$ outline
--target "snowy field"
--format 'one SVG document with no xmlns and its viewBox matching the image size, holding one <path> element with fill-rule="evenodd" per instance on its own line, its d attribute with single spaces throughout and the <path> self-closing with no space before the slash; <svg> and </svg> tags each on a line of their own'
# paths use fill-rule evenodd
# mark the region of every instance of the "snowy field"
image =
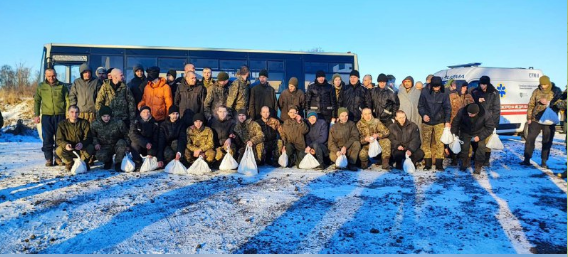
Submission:
<svg viewBox="0 0 568 257">
<path fill-rule="evenodd" d="M 0 253 L 502 253 L 567 253 L 567 214 L 566 181 L 553 175 L 566 170 L 566 146 L 563 135 L 557 135 L 551 153 L 550 170 L 540 170 L 540 141 L 533 159 L 535 166 L 530 168 L 519 167 L 524 144 L 518 137 L 502 136 L 506 149 L 493 154 L 492 167 L 476 176 L 453 167 L 443 172 L 418 171 L 412 175 L 401 171 L 382 172 L 377 168 L 356 172 L 327 170 L 322 172 L 262 167 L 258 176 L 250 178 L 226 172 L 214 172 L 209 176 L 176 176 L 159 171 L 147 173 L 116 173 L 96 167 L 88 174 L 69 176 L 62 167 L 45 168 L 40 140 L 31 137 L 16 137 L 4 134 L 0 138 Z"/>
</svg>

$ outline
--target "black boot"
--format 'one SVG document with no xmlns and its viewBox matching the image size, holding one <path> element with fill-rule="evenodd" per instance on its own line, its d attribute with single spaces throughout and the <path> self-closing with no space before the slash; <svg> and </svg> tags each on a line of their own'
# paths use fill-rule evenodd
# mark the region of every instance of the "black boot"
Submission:
<svg viewBox="0 0 568 257">
<path fill-rule="evenodd" d="M 452 159 L 451 164 L 451 166 L 457 166 L 458 164 L 458 156 L 455 154 L 454 154 L 451 159 Z"/>
<path fill-rule="evenodd" d="M 541 163 L 541 167 L 545 169 L 548 169 L 547 162 L 547 160 L 543 159 Z"/>
<path fill-rule="evenodd" d="M 112 166 L 112 161 L 107 161 L 109 162 L 105 162 L 103 168 L 103 169 L 107 170 L 111 168 Z"/>
<path fill-rule="evenodd" d="M 526 158 L 525 157 L 524 161 L 520 162 L 520 165 L 525 166 L 531 166 L 530 159 Z"/>
<path fill-rule="evenodd" d="M 467 167 L 468 167 L 469 161 L 468 162 L 467 158 L 462 158 L 461 163 L 459 166 L 459 170 L 462 171 L 466 171 Z"/>
<path fill-rule="evenodd" d="M 353 171 L 357 171 L 358 169 L 356 166 L 356 165 L 349 163 L 347 168 L 349 169 L 347 170 Z"/>
<path fill-rule="evenodd" d="M 481 170 L 483 166 L 482 164 L 475 164 L 474 172 L 472 173 L 476 174 L 480 174 L 481 172 Z"/>
<path fill-rule="evenodd" d="M 424 171 L 429 171 L 431 169 L 432 165 L 432 160 L 431 158 L 427 158 L 426 160 L 425 158 L 425 164 Z"/>
<path fill-rule="evenodd" d="M 361 161 L 361 169 L 365 170 L 366 169 L 369 167 L 369 161 Z"/>
<path fill-rule="evenodd" d="M 121 164 L 120 163 L 116 163 L 114 167 L 115 171 L 118 172 L 122 172 L 121 168 Z"/>
<path fill-rule="evenodd" d="M 490 167 L 490 162 L 491 152 L 486 152 L 485 155 L 485 160 L 483 164 L 483 166 L 488 167 Z"/>
<path fill-rule="evenodd" d="M 436 170 L 439 171 L 444 171 L 443 164 L 443 159 L 436 159 L 436 164 L 435 162 Z"/>
</svg>

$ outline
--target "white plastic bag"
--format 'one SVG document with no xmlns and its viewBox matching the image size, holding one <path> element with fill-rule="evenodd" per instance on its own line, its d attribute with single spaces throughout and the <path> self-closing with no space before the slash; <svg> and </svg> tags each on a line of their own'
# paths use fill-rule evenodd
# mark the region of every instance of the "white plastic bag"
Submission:
<svg viewBox="0 0 568 257">
<path fill-rule="evenodd" d="M 239 164 L 238 163 L 233 157 L 230 152 L 228 148 L 227 151 L 227 152 L 221 162 L 219 168 L 221 170 L 233 170 L 237 169 Z"/>
<path fill-rule="evenodd" d="M 382 149 L 379 144 L 377 140 L 373 138 L 371 142 L 370 143 L 368 154 L 370 158 L 373 158 L 379 155 L 382 151 Z"/>
<path fill-rule="evenodd" d="M 121 170 L 125 172 L 133 172 L 135 169 L 135 164 L 133 161 L 130 153 L 127 153 L 122 160 L 121 165 Z"/>
<path fill-rule="evenodd" d="M 557 114 L 549 107 L 548 106 L 545 110 L 538 123 L 544 125 L 555 125 L 559 123 L 559 121 L 558 114 Z"/>
<path fill-rule="evenodd" d="M 463 144 L 463 140 L 462 142 L 457 135 L 453 135 L 454 139 L 450 146 L 451 151 L 455 154 L 457 154 L 461 152 L 461 144 Z"/>
<path fill-rule="evenodd" d="M 85 162 L 81 160 L 80 156 L 76 153 L 78 152 L 73 151 L 74 155 L 78 158 L 74 158 L 74 163 L 71 169 L 71 173 L 74 175 L 85 173 L 87 172 L 87 167 Z"/>
<path fill-rule="evenodd" d="M 258 174 L 257 164 L 256 163 L 253 152 L 252 147 L 247 146 L 238 168 L 238 173 L 242 174 L 246 176 L 253 176 Z"/>
<path fill-rule="evenodd" d="M 486 143 L 486 147 L 491 149 L 494 150 L 503 150 L 504 148 L 504 146 L 499 138 L 499 137 L 496 132 L 496 129 L 494 129 L 494 131 L 492 135 L 490 137 L 487 144 Z"/>
<path fill-rule="evenodd" d="M 440 140 L 443 144 L 448 144 L 452 143 L 453 139 L 452 134 L 450 128 L 446 127 L 444 129 L 441 137 Z"/>
<path fill-rule="evenodd" d="M 346 156 L 345 155 L 341 155 L 337 157 L 335 164 L 336 164 L 336 168 L 346 168 L 348 164 L 348 161 Z"/>
<path fill-rule="evenodd" d="M 302 160 L 299 165 L 299 168 L 302 169 L 313 169 L 319 166 L 320 165 L 316 158 L 311 154 L 309 152 Z"/>
<path fill-rule="evenodd" d="M 200 175 L 206 174 L 211 172 L 211 169 L 210 169 L 208 164 L 204 161 L 202 156 L 198 156 L 200 157 L 187 169 L 187 173 L 189 174 Z"/>
<path fill-rule="evenodd" d="M 281 155 L 278 160 L 278 164 L 282 167 L 287 167 L 288 165 L 288 157 L 285 151 L 281 154 Z"/>
<path fill-rule="evenodd" d="M 139 155 L 144 159 L 142 166 L 141 164 L 140 172 L 145 172 L 152 171 L 158 168 L 158 162 L 156 157 L 149 158 L 146 156 Z"/>
<path fill-rule="evenodd" d="M 409 155 L 406 154 L 406 158 L 404 162 L 403 163 L 403 170 L 408 173 L 414 173 L 416 169 Z"/>
<path fill-rule="evenodd" d="M 186 167 L 178 160 L 173 159 L 165 168 L 165 172 L 168 173 L 180 175 L 187 175 L 186 171 Z"/>
<path fill-rule="evenodd" d="M 41 123 L 39 123 L 36 125 L 36 129 L 37 129 L 40 140 L 43 142 L 42 130 L 42 126 Z"/>
</svg>

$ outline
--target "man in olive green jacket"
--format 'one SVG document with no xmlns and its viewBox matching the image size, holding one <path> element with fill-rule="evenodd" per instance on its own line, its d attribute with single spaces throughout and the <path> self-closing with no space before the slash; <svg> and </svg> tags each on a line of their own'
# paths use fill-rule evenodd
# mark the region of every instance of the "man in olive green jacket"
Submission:
<svg viewBox="0 0 568 257">
<path fill-rule="evenodd" d="M 43 150 L 47 168 L 48 167 L 53 166 L 53 153 L 55 141 L 55 136 L 57 128 L 59 122 L 65 119 L 66 108 L 69 102 L 68 95 L 68 88 L 57 80 L 57 75 L 55 70 L 51 69 L 46 69 L 45 74 L 45 81 L 38 85 L 34 99 L 34 121 L 41 124 L 43 143 L 42 152 Z M 60 163 L 59 158 L 56 162 Z"/>
<path fill-rule="evenodd" d="M 67 170 L 71 170 L 73 163 L 73 159 L 76 158 L 74 152 L 78 153 L 83 161 L 85 161 L 87 166 L 87 170 L 91 169 L 87 161 L 91 156 L 95 154 L 95 149 L 93 145 L 93 140 L 90 128 L 90 123 L 86 120 L 78 118 L 80 111 L 76 105 L 73 105 L 68 108 L 68 119 L 64 120 L 58 124 L 57 129 L 56 140 L 57 146 L 56 153 L 62 160 Z"/>
</svg>

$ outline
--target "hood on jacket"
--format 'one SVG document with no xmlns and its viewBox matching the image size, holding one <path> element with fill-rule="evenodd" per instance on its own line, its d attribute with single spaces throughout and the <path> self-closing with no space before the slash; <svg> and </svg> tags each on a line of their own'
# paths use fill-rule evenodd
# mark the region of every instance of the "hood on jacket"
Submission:
<svg viewBox="0 0 568 257">
<path fill-rule="evenodd" d="M 411 80 L 412 85 L 411 88 L 415 86 L 413 77 L 412 76 L 408 76 L 406 77 L 401 81 L 403 82 L 401 86 L 398 88 L 405 88 L 404 85 L 404 81 L 407 80 Z"/>
</svg>

